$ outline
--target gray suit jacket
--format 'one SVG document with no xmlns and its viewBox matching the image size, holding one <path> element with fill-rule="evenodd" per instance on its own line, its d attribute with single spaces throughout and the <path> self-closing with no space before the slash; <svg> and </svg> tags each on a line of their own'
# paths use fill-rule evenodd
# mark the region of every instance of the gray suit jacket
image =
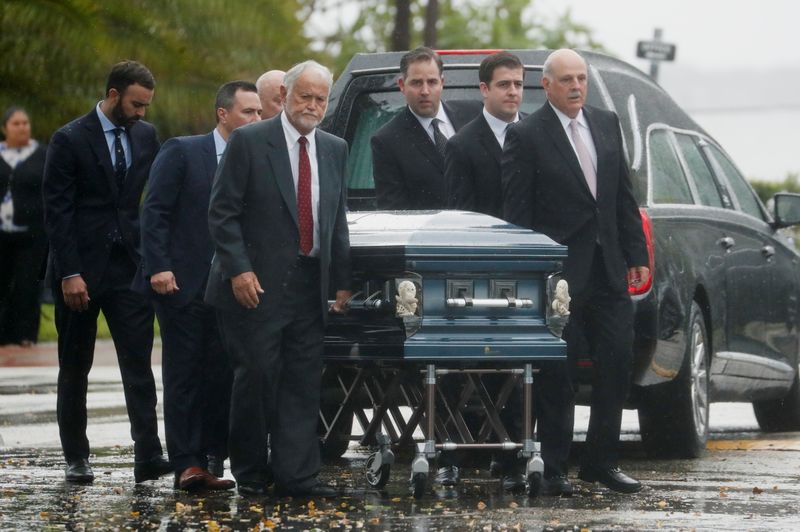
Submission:
<svg viewBox="0 0 800 532">
<path fill-rule="evenodd" d="M 238 128 L 231 135 L 212 187 L 209 209 L 209 229 L 215 250 L 206 292 L 206 301 L 223 310 L 242 313 L 253 319 L 270 320 L 280 308 L 286 271 L 296 262 L 299 251 L 299 231 L 296 196 L 288 152 L 279 115 L 271 119 Z M 349 233 L 346 220 L 347 146 L 345 141 L 317 128 L 315 133 L 319 180 L 319 226 L 321 273 L 321 298 L 320 311 L 326 316 L 329 287 L 337 290 L 350 289 Z M 249 270 L 255 273 L 264 292 L 256 309 L 245 309 L 234 299 L 230 279 Z"/>
</svg>

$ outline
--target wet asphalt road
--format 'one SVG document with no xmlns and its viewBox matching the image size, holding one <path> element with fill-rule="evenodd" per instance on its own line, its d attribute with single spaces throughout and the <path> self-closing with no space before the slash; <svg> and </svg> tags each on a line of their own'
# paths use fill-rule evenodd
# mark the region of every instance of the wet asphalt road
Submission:
<svg viewBox="0 0 800 532">
<path fill-rule="evenodd" d="M 342 486 L 347 495 L 337 499 L 319 500 L 279 498 L 249 499 L 232 492 L 192 495 L 173 490 L 171 477 L 135 485 L 132 476 L 132 454 L 119 377 L 109 345 L 100 345 L 90 380 L 90 439 L 95 453 L 91 460 L 97 477 L 93 485 L 71 485 L 63 482 L 63 464 L 55 421 L 55 374 L 52 353 L 19 354 L 0 351 L 0 395 L 0 530 L 264 530 L 268 529 L 481 530 L 800 530 L 800 433 L 766 434 L 759 432 L 750 407 L 744 403 L 712 406 L 712 439 L 703 459 L 657 461 L 645 457 L 638 442 L 635 412 L 626 412 L 623 424 L 624 435 L 622 468 L 643 482 L 646 488 L 636 495 L 621 495 L 575 480 L 576 471 L 570 472 L 578 491 L 572 498 L 536 497 L 503 494 L 498 482 L 483 469 L 487 460 L 477 457 L 462 470 L 463 481 L 456 491 L 431 488 L 420 501 L 409 496 L 408 483 L 410 455 L 400 455 L 384 492 L 368 490 L 362 471 L 368 451 L 352 447 L 342 460 L 324 466 L 321 479 Z M 575 439 L 582 439 L 586 425 L 587 409 L 578 409 Z"/>
</svg>

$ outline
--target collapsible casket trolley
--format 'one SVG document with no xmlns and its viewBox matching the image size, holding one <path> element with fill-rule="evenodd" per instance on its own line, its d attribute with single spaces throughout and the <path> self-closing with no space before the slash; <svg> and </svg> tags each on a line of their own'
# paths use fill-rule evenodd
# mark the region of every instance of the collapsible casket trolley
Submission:
<svg viewBox="0 0 800 532">
<path fill-rule="evenodd" d="M 532 382 L 537 362 L 566 358 L 566 348 L 559 336 L 568 316 L 568 292 L 559 274 L 567 249 L 542 235 L 485 215 L 457 211 L 351 212 L 349 219 L 355 293 L 346 316 L 333 315 L 326 330 L 320 431 L 325 455 L 342 456 L 352 438 L 375 449 L 366 462 L 366 478 L 371 487 L 382 488 L 388 481 L 396 447 L 417 444 L 409 478 L 414 496 L 422 496 L 428 480 L 430 462 L 440 451 L 486 449 L 517 452 L 526 459 L 529 495 L 538 495 L 544 467 L 532 427 Z M 522 388 L 521 438 L 513 442 L 501 412 L 520 392 Z M 354 438 L 350 433 L 353 417 L 364 433 Z"/>
</svg>

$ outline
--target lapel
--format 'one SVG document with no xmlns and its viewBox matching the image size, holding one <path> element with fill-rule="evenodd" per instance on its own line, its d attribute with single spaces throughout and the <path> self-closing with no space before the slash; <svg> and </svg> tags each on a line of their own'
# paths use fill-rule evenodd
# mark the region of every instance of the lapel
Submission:
<svg viewBox="0 0 800 532">
<path fill-rule="evenodd" d="M 328 233 L 328 218 L 321 213 L 326 213 L 335 212 L 335 205 L 338 200 L 338 191 L 334 185 L 339 180 L 336 178 L 337 172 L 337 163 L 332 156 L 334 151 L 328 148 L 328 140 L 317 128 L 315 131 L 316 153 L 318 166 L 319 194 L 319 203 L 317 215 L 318 217 L 320 240 Z"/>
<path fill-rule="evenodd" d="M 295 188 L 288 151 L 281 121 L 279 114 L 265 123 L 265 130 L 267 145 L 266 155 L 273 172 L 275 181 L 295 224 L 299 227 L 297 211 L 297 202 Z"/>
<path fill-rule="evenodd" d="M 485 117 L 481 114 L 479 118 L 480 129 L 479 140 L 488 153 L 492 155 L 498 164 L 501 164 L 502 154 L 502 148 L 499 144 Z"/>
<path fill-rule="evenodd" d="M 202 139 L 201 148 L 201 158 L 206 175 L 208 178 L 209 186 L 212 182 L 217 168 L 217 160 L 216 147 L 214 139 L 213 131 L 208 134 Z"/>
<path fill-rule="evenodd" d="M 409 138 L 414 146 L 442 173 L 444 169 L 444 163 L 433 142 L 421 125 L 419 121 L 413 114 L 407 106 L 402 115 L 404 127 L 410 131 Z"/>
<path fill-rule="evenodd" d="M 107 181 L 115 197 L 119 196 L 119 192 L 113 170 L 111 158 L 105 136 L 99 119 L 96 113 L 96 109 L 92 109 L 85 117 L 85 121 L 84 125 L 88 132 L 87 136 L 92 151 L 93 151 L 98 162 L 98 166 L 102 167 Z"/>
<path fill-rule="evenodd" d="M 547 123 L 546 130 L 564 159 L 568 164 L 572 171 L 573 177 L 577 180 L 579 188 L 584 191 L 588 198 L 594 201 L 596 201 L 589 188 L 579 162 L 560 120 L 553 110 L 550 104 L 546 100 L 539 114 L 539 118 Z"/>
</svg>

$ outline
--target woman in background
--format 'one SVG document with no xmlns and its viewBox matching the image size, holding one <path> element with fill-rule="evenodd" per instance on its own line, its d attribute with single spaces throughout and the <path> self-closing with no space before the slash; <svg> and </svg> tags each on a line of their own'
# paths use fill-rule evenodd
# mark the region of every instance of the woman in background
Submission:
<svg viewBox="0 0 800 532">
<path fill-rule="evenodd" d="M 28 115 L 23 108 L 12 106 L 3 113 L 1 126 L 5 139 L 0 145 L 0 345 L 15 344 L 30 346 L 37 341 L 40 315 L 39 295 L 39 276 L 48 247 L 43 224 L 42 180 L 46 148 L 31 138 L 31 127 Z"/>
</svg>

